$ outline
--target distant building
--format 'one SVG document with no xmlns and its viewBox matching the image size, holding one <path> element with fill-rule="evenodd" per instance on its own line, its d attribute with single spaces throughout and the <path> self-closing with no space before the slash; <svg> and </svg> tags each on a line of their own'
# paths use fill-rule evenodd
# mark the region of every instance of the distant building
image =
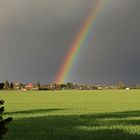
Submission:
<svg viewBox="0 0 140 140">
<path fill-rule="evenodd" d="M 31 83 L 30 83 L 25 86 L 26 90 L 33 90 L 34 89 L 34 85 Z"/>
<path fill-rule="evenodd" d="M 26 86 L 24 84 L 17 82 L 13 82 L 13 88 L 14 90 L 18 90 L 24 88 Z"/>
</svg>

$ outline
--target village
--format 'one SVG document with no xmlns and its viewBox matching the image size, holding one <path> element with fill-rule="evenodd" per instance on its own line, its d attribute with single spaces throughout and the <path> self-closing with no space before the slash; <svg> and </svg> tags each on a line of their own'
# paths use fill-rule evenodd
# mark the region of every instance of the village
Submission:
<svg viewBox="0 0 140 140">
<path fill-rule="evenodd" d="M 5 82 L 1 82 L 0 85 L 0 90 L 19 90 L 23 91 L 36 90 L 113 90 L 117 89 L 115 90 L 122 89 L 128 90 L 135 89 L 140 89 L 140 84 L 132 85 L 127 86 L 129 85 L 127 85 L 123 82 L 118 82 L 117 84 L 111 85 L 92 85 L 80 84 L 76 84 L 68 82 L 69 83 L 63 84 L 55 84 L 57 83 L 51 84 L 40 84 L 40 82 L 39 81 L 35 83 L 31 83 L 25 84 L 18 82 L 10 82 L 6 80 Z"/>
</svg>

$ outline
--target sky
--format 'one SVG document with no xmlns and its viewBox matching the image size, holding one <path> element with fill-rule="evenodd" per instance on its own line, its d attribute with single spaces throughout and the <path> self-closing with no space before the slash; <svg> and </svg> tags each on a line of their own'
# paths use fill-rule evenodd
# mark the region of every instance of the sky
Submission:
<svg viewBox="0 0 140 140">
<path fill-rule="evenodd" d="M 8 81 L 31 82 L 35 82 L 39 80 L 42 83 L 51 83 L 54 81 L 57 74 L 73 41 L 76 37 L 80 28 L 83 24 L 89 15 L 91 10 L 95 5 L 95 0 L 11 0 L 0 0 L 0 81 L 10 80 Z M 100 13 L 97 17 L 96 22 L 92 30 L 92 42 L 81 49 L 76 60 L 73 68 L 72 69 L 72 73 L 69 77 L 68 82 L 98 84 L 108 84 L 115 83 L 119 81 L 123 81 L 131 84 L 136 83 L 140 83 L 140 10 L 140 0 L 107 0 L 107 2 Z"/>
</svg>

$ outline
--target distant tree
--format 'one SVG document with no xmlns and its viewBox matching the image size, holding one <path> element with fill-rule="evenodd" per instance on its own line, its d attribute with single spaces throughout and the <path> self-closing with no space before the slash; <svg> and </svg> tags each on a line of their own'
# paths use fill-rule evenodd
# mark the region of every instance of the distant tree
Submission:
<svg viewBox="0 0 140 140">
<path fill-rule="evenodd" d="M 9 82 L 6 80 L 4 83 L 4 89 L 8 90 L 9 88 Z"/>
<path fill-rule="evenodd" d="M 62 84 L 60 85 L 61 89 L 63 89 L 67 86 L 64 84 Z"/>
<path fill-rule="evenodd" d="M 38 81 L 36 86 L 37 86 L 40 91 L 40 86 L 41 86 L 39 81 Z"/>
<path fill-rule="evenodd" d="M 92 88 L 93 90 L 97 90 L 99 88 L 97 86 L 93 86 Z"/>
<path fill-rule="evenodd" d="M 125 89 L 126 87 L 125 83 L 121 81 L 118 83 L 118 88 L 121 89 Z"/>
<path fill-rule="evenodd" d="M 13 90 L 14 85 L 12 81 L 9 86 L 11 90 L 12 88 Z"/>
<path fill-rule="evenodd" d="M 72 89 L 73 87 L 73 83 L 68 82 L 66 85 L 66 86 L 68 89 Z"/>
<path fill-rule="evenodd" d="M 0 83 L 0 90 L 3 89 L 4 89 L 4 83 Z"/>
<path fill-rule="evenodd" d="M 25 86 L 23 85 L 25 84 L 19 83 L 18 87 L 19 85 L 19 89 L 21 89 Z"/>
<path fill-rule="evenodd" d="M 0 100 L 0 139 L 2 139 L 4 134 L 9 130 L 5 127 L 6 124 L 12 121 L 12 118 L 10 117 L 6 119 L 3 119 L 2 115 L 4 111 L 4 107 L 2 106 L 4 103 L 4 101 L 2 100 Z"/>
</svg>

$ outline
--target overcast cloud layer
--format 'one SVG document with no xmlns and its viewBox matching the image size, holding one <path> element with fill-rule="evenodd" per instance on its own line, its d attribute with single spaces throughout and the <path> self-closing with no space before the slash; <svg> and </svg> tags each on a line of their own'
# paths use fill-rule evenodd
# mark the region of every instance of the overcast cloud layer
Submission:
<svg viewBox="0 0 140 140">
<path fill-rule="evenodd" d="M 69 49 L 70 45 L 78 33 L 80 27 L 88 16 L 91 8 L 94 7 L 95 0 L 0 0 L 0 80 L 18 81 L 25 82 L 36 82 L 38 79 L 41 82 L 53 82 L 66 54 Z M 128 83 L 140 83 L 140 54 L 139 56 L 140 48 L 140 0 L 109 0 L 98 17 L 92 32 L 93 34 L 91 43 L 81 49 L 77 60 L 68 81 L 80 83 L 114 83 L 122 80 Z"/>
</svg>

